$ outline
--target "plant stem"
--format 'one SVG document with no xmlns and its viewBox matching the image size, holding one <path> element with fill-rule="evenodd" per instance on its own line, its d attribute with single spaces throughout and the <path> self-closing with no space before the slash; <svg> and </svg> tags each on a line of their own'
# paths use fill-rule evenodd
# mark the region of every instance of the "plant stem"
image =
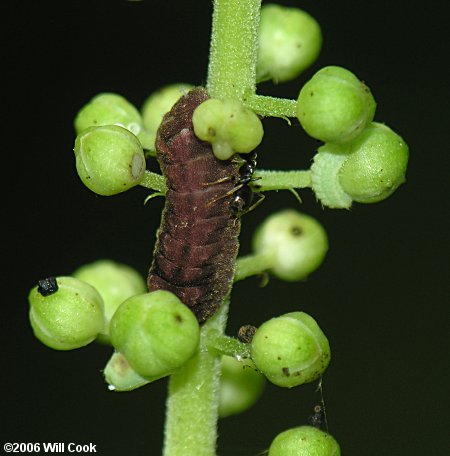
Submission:
<svg viewBox="0 0 450 456">
<path fill-rule="evenodd" d="M 288 118 L 291 117 L 296 117 L 297 104 L 297 100 L 277 98 L 273 97 L 254 94 L 251 94 L 242 99 L 246 107 L 251 109 L 261 116 Z"/>
<path fill-rule="evenodd" d="M 311 174 L 309 170 L 276 171 L 272 170 L 263 170 L 257 169 L 254 174 L 255 177 L 260 177 L 261 179 L 254 181 L 253 186 L 260 191 L 281 190 L 288 190 L 296 188 L 306 188 L 311 187 Z"/>
<path fill-rule="evenodd" d="M 210 96 L 214 98 L 230 98 L 242 100 L 244 96 L 255 93 L 256 87 L 256 69 L 259 21 L 261 0 L 215 0 L 212 24 L 212 31 L 208 72 L 207 87 Z"/>
<path fill-rule="evenodd" d="M 271 254 L 265 253 L 258 254 L 252 254 L 237 258 L 236 267 L 234 279 L 234 282 L 237 282 L 251 276 L 258 275 L 262 274 L 270 269 L 273 265 L 273 258 Z"/>
<path fill-rule="evenodd" d="M 205 334 L 212 329 L 217 330 L 221 335 L 225 331 L 228 309 L 228 302 L 223 304 L 218 313 L 204 324 L 201 333 L 199 353 L 170 378 L 167 405 L 164 451 L 162 456 L 214 456 L 216 452 L 219 389 L 220 385 L 220 358 L 209 353 L 205 341 Z M 259 18 L 261 0 L 214 0 L 214 6 L 207 88 L 211 97 L 220 98 L 229 98 L 241 100 L 247 95 L 254 94 L 256 87 L 256 67 Z M 157 179 L 149 183 L 154 190 L 158 183 Z M 162 186 L 156 190 L 163 191 Z"/>
<path fill-rule="evenodd" d="M 246 358 L 250 358 L 250 349 L 249 344 L 244 343 L 235 338 L 223 334 L 216 330 L 209 330 L 205 336 L 205 341 L 207 349 L 215 356 L 220 356 L 225 355 L 243 359 Z"/>
<path fill-rule="evenodd" d="M 214 456 L 216 452 L 218 409 L 218 396 L 220 385 L 220 358 L 211 355 L 206 347 L 205 336 L 208 331 L 215 330 L 222 334 L 225 328 L 229 303 L 225 302 L 214 317 L 207 321 L 202 328 L 201 333 L 199 353 L 178 371 L 172 375 L 169 381 L 169 393 L 167 403 L 167 408 L 164 449 L 163 456 Z"/>
<path fill-rule="evenodd" d="M 164 177 L 162 175 L 146 170 L 143 178 L 139 185 L 152 190 L 165 194 L 167 189 L 166 186 Z"/>
</svg>

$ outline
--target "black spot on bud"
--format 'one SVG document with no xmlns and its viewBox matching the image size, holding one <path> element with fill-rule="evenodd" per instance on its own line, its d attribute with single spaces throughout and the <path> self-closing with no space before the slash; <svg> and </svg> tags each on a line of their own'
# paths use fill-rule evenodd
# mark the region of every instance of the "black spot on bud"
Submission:
<svg viewBox="0 0 450 456">
<path fill-rule="evenodd" d="M 38 281 L 38 290 L 37 290 L 41 295 L 45 297 L 50 295 L 53 294 L 58 291 L 59 288 L 55 277 L 49 277 L 45 279 L 43 279 Z"/>
</svg>

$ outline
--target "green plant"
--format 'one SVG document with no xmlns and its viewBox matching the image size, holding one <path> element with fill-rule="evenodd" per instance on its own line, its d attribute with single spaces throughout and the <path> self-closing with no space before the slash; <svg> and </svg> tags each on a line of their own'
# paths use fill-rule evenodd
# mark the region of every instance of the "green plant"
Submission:
<svg viewBox="0 0 450 456">
<path fill-rule="evenodd" d="M 375 202 L 388 196 L 404 179 L 408 151 L 402 139 L 396 135 L 387 141 L 387 147 L 380 149 L 378 140 L 374 163 L 358 158 L 361 150 L 368 150 L 359 146 L 370 132 L 381 128 L 371 125 L 375 104 L 353 75 L 348 97 L 339 90 L 326 90 L 326 111 L 314 108 L 314 95 L 309 94 L 307 110 L 303 110 L 302 91 L 298 101 L 278 99 L 256 95 L 256 81 L 270 77 L 278 81 L 297 76 L 303 65 L 280 75 L 270 59 L 257 69 L 257 33 L 260 1 L 216 0 L 210 66 L 207 87 L 212 102 L 219 106 L 217 126 L 204 125 L 212 119 L 194 118 L 194 129 L 205 130 L 207 134 L 202 139 L 210 141 L 219 159 L 229 159 L 235 152 L 248 153 L 262 141 L 257 116 L 298 117 L 306 132 L 327 142 L 319 151 L 310 170 L 284 172 L 257 170 L 252 174 L 257 179 L 248 183 L 257 195 L 272 190 L 312 187 L 323 206 L 349 208 L 353 202 Z M 114 346 L 120 353 L 114 354 L 106 370 L 110 385 L 117 390 L 129 390 L 167 374 L 171 374 L 166 433 L 165 455 L 211 455 L 215 452 L 219 373 L 221 356 L 233 356 L 250 365 L 254 362 L 261 372 L 268 371 L 251 342 L 238 340 L 224 335 L 228 302 L 202 327 L 198 354 L 185 362 L 170 363 L 166 371 L 147 370 L 134 360 L 151 356 L 136 342 L 137 353 L 130 352 L 122 343 L 122 336 L 115 336 L 102 328 L 96 329 L 95 334 L 111 335 Z M 123 98 L 103 95 L 109 101 L 92 114 L 87 108 L 81 110 L 77 120 L 79 135 L 76 146 L 77 166 L 81 178 L 91 190 L 103 195 L 115 194 L 135 185 L 143 185 L 159 194 L 167 192 L 163 176 L 142 169 L 144 151 L 149 156 L 154 155 L 154 140 L 147 140 L 155 130 L 154 126 L 146 127 L 154 117 L 151 112 L 141 121 L 134 110 L 128 109 L 129 121 L 116 114 L 124 104 Z M 285 280 L 301 280 L 319 266 L 327 249 L 327 241 L 320 226 L 310 230 L 306 217 L 293 212 L 279 215 L 281 227 L 291 227 L 286 230 L 287 238 L 276 239 L 274 248 L 261 232 L 256 234 L 254 254 L 236 260 L 235 281 L 257 274 L 271 273 Z M 221 116 L 235 116 L 241 112 L 254 126 L 255 138 L 242 134 L 242 120 L 236 124 L 238 128 L 229 128 Z M 286 386 L 294 386 L 291 366 L 274 364 Z M 83 145 L 95 152 L 95 162 L 86 174 L 86 162 L 83 158 Z M 319 133 L 310 133 L 308 108 L 314 113 L 313 123 Z M 317 53 L 320 37 L 314 27 L 313 53 Z M 351 132 L 342 127 L 342 114 L 352 114 L 344 126 L 350 125 Z M 39 298 L 44 303 L 59 297 L 58 290 L 52 296 Z M 88 135 L 94 138 L 92 146 L 81 141 Z M 164 341 L 167 326 L 163 323 L 159 337 Z M 302 332 L 300 336 L 293 335 L 296 342 L 308 339 Z M 321 374 L 321 370 L 306 378 L 311 382 Z M 332 130 L 331 136 L 320 133 L 324 127 Z M 308 235 L 312 237 L 311 256 L 308 252 Z M 241 140 L 248 140 L 253 145 L 241 147 Z M 314 91 L 322 89 L 321 81 L 310 80 L 319 86 Z M 142 292 L 132 290 L 123 299 Z M 329 111 L 340 113 L 330 120 Z M 91 185 L 91 169 L 97 180 Z M 117 151 L 118 159 L 111 161 L 111 155 Z M 204 385 L 203 389 L 196 389 L 200 379 Z M 360 122 L 360 113 L 370 113 Z M 228 114 L 224 109 L 224 105 L 233 107 Z M 348 74 L 347 70 L 337 69 L 338 73 Z M 128 362 L 125 370 L 116 369 Z M 291 246 L 301 244 L 298 252 Z M 32 312 L 36 303 L 30 299 Z M 149 135 L 145 140 L 141 130 Z M 320 341 L 326 340 L 320 331 Z M 265 51 L 261 41 L 260 53 Z M 88 274 L 83 280 L 90 282 Z M 99 106 L 96 101 L 89 106 Z M 275 235 L 281 231 L 276 226 Z M 119 140 L 111 139 L 111 133 Z M 132 324 L 126 319 L 125 326 Z M 78 166 L 80 160 L 85 167 Z M 234 45 L 230 53 L 230 43 Z"/>
</svg>

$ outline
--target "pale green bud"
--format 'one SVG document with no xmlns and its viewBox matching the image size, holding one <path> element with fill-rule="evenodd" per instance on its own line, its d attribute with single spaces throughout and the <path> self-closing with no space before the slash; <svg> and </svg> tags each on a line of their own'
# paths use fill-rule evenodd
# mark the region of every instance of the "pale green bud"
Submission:
<svg viewBox="0 0 450 456">
<path fill-rule="evenodd" d="M 109 324 L 113 315 L 121 303 L 132 296 L 146 292 L 146 285 L 144 280 L 138 272 L 129 266 L 108 260 L 97 260 L 99 261 L 84 265 L 77 269 L 72 275 L 77 278 L 93 286 L 99 292 L 103 299 L 106 324 L 105 332 L 99 335 L 98 339 L 105 343 L 109 342 Z"/>
<path fill-rule="evenodd" d="M 295 78 L 315 61 L 320 52 L 322 41 L 322 36 L 319 24 L 307 13 L 297 8 L 291 8 L 273 4 L 267 4 L 262 7 L 260 21 L 258 57 L 256 69 L 258 82 L 270 79 L 277 83 L 291 80 Z"/>
<path fill-rule="evenodd" d="M 375 101 L 368 87 L 349 71 L 343 68 L 335 66 L 329 66 L 320 70 L 304 85 L 299 94 L 297 106 L 297 116 L 304 130 L 311 136 L 322 141 L 332 143 L 344 143 L 355 139 L 373 119 L 376 107 Z"/>
<path fill-rule="evenodd" d="M 145 379 L 135 372 L 126 359 L 121 353 L 115 352 L 108 362 L 103 372 L 105 379 L 108 384 L 108 389 L 112 391 L 120 392 L 133 390 L 143 386 L 149 383 L 149 380 Z"/>
<path fill-rule="evenodd" d="M 29 295 L 30 310 L 29 314 L 30 322 L 36 337 L 43 343 L 51 348 L 58 350 L 70 350 L 82 347 L 93 341 L 104 328 L 103 301 L 98 292 L 90 285 L 80 280 L 70 277 L 58 277 L 45 279 L 32 289 Z"/>
<path fill-rule="evenodd" d="M 114 125 L 123 127 L 138 137 L 143 146 L 147 149 L 148 135 L 143 126 L 143 121 L 139 112 L 130 102 L 120 95 L 113 93 L 101 93 L 95 97 L 79 111 L 75 119 L 74 125 L 77 134 L 82 133 L 86 128 L 108 125 Z"/>
<path fill-rule="evenodd" d="M 110 324 L 110 338 L 113 345 L 119 352 L 123 354 L 132 368 L 141 376 L 150 381 L 170 374 L 193 356 L 197 349 L 199 342 L 199 326 L 195 315 L 170 291 L 159 290 L 152 292 L 134 296 L 122 303 L 114 314 Z"/>
<path fill-rule="evenodd" d="M 235 358 L 230 356 L 222 356 L 221 384 L 220 388 L 219 407 L 219 416 L 222 418 L 241 413 L 248 409 L 258 400 L 262 393 L 264 388 L 265 382 L 264 376 Z"/>
<path fill-rule="evenodd" d="M 262 324 L 257 330 L 251 342 L 251 353 L 252 359 L 258 369 L 273 383 L 282 387 L 292 387 L 311 382 L 320 377 L 327 367 L 330 361 L 330 347 L 327 339 L 313 318 L 302 312 L 293 312 L 269 320 Z"/>
<path fill-rule="evenodd" d="M 228 99 L 224 100 L 214 99 L 208 99 L 196 108 L 193 115 L 193 120 L 194 132 L 199 139 L 210 142 L 212 146 L 214 154 L 218 159 L 225 160 L 230 158 L 236 153 L 248 153 L 255 149 L 261 142 L 264 134 L 262 124 L 257 115 L 251 110 L 244 107 L 239 101 Z"/>
<path fill-rule="evenodd" d="M 123 192 L 139 184 L 144 175 L 146 166 L 145 159 L 142 147 L 138 139 L 126 129 L 118 126 L 107 125 L 109 126 L 94 127 L 86 129 L 76 138 L 74 151 L 76 158 L 76 166 L 79 177 L 88 188 L 98 194 L 108 196 Z"/>
<path fill-rule="evenodd" d="M 404 182 L 409 155 L 408 147 L 402 138 L 385 125 L 372 122 L 356 140 L 343 145 L 327 144 L 319 148 L 311 168 L 312 189 L 323 205 L 332 208 L 349 208 L 353 201 L 364 203 L 373 203 L 381 201 L 388 197 Z"/>
<path fill-rule="evenodd" d="M 186 94 L 193 86 L 189 84 L 180 83 L 168 85 L 163 87 L 151 94 L 146 100 L 143 105 L 142 110 L 143 123 L 146 130 L 152 137 L 154 143 L 157 131 L 162 121 L 163 116 L 169 111 L 182 95 Z"/>
<path fill-rule="evenodd" d="M 269 449 L 268 456 L 341 456 L 340 446 L 335 439 L 329 434 L 314 427 L 308 426 L 300 426 L 280 433 L 273 441 Z"/>
<path fill-rule="evenodd" d="M 325 230 L 314 218 L 291 209 L 287 209 L 270 215 L 256 230 L 253 240 L 253 247 L 255 254 L 263 254 L 268 258 L 271 265 L 270 272 L 281 280 L 290 281 L 296 281 L 304 279 L 311 273 L 318 268 L 323 261 L 328 249 L 328 240 Z"/>
</svg>

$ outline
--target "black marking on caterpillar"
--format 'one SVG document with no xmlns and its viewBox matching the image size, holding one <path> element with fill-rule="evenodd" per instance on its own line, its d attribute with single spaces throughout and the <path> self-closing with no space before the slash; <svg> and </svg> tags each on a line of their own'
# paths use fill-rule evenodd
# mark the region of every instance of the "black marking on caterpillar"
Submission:
<svg viewBox="0 0 450 456">
<path fill-rule="evenodd" d="M 201 324 L 214 314 L 230 291 L 234 274 L 235 262 L 239 246 L 240 216 L 251 203 L 251 190 L 248 184 L 256 164 L 256 154 L 252 154 L 242 165 L 242 159 L 219 160 L 214 155 L 210 144 L 200 140 L 193 134 L 192 115 L 195 108 L 209 97 L 204 88 L 196 88 L 181 98 L 164 117 L 157 134 L 156 144 L 157 158 L 167 185 L 166 201 L 155 247 L 154 254 L 147 281 L 149 290 L 165 289 L 174 293 L 192 310 Z"/>
</svg>

